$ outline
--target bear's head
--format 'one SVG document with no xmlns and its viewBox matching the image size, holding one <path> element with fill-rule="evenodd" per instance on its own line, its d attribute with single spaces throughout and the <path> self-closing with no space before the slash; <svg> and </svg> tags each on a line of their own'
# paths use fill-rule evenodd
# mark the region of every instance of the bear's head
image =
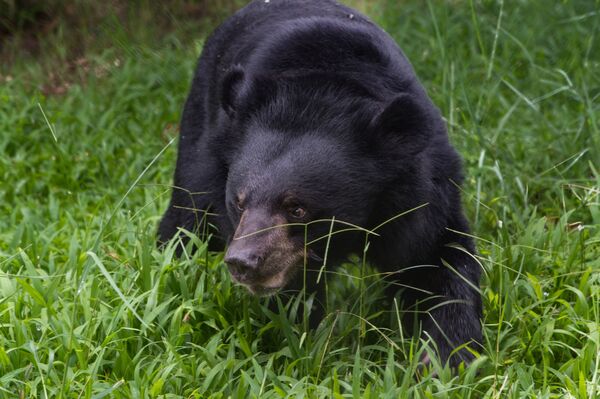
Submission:
<svg viewBox="0 0 600 399">
<path fill-rule="evenodd" d="M 422 123 L 421 109 L 411 96 L 401 95 L 386 103 L 374 100 L 365 90 L 347 80 L 335 81 L 329 76 L 305 76 L 282 79 L 276 82 L 270 79 L 246 79 L 243 70 L 236 68 L 224 79 L 221 105 L 231 121 L 230 141 L 235 149 L 228 163 L 228 174 L 226 188 L 226 204 L 229 220 L 235 231 L 229 243 L 225 259 L 233 279 L 257 295 L 268 295 L 284 287 L 302 267 L 317 269 L 326 261 L 336 262 L 350 253 L 362 251 L 368 229 L 373 223 L 371 217 L 382 192 L 397 180 L 400 169 L 390 165 L 409 165 L 415 162 L 416 154 L 426 146 L 430 129 Z"/>
<path fill-rule="evenodd" d="M 239 150 L 238 157 L 230 166 L 227 182 L 226 198 L 228 216 L 235 229 L 226 253 L 225 260 L 234 279 L 256 294 L 265 295 L 284 287 L 303 266 L 314 269 L 320 267 L 326 258 L 333 261 L 354 247 L 361 231 L 360 227 L 366 224 L 375 194 L 369 178 L 373 173 L 368 164 L 335 142 L 317 135 L 308 134 L 290 138 L 286 133 L 256 127 L 247 133 Z"/>
</svg>

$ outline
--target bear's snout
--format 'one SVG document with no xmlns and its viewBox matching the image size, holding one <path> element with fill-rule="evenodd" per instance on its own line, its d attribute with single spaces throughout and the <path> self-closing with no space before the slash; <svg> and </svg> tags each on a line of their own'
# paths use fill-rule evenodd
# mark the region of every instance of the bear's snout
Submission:
<svg viewBox="0 0 600 399">
<path fill-rule="evenodd" d="M 264 262 L 264 257 L 254 252 L 253 249 L 242 245 L 232 245 L 227 252 L 224 261 L 227 264 L 229 271 L 236 281 L 242 283 L 253 279 L 253 275 L 259 270 Z"/>
<path fill-rule="evenodd" d="M 224 260 L 234 281 L 245 286 L 254 294 L 263 295 L 272 293 L 284 287 L 289 280 L 297 266 L 302 264 L 303 252 L 301 247 L 297 248 L 291 241 L 285 219 L 264 209 L 258 208 L 244 210 L 232 239 L 228 247 Z"/>
</svg>

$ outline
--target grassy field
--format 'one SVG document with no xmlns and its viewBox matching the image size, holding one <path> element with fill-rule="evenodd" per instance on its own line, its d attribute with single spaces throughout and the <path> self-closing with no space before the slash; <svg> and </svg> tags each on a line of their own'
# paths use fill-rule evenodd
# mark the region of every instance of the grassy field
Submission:
<svg viewBox="0 0 600 399">
<path fill-rule="evenodd" d="M 328 317 L 315 332 L 292 323 L 283 312 L 272 315 L 263 303 L 231 283 L 220 253 L 208 253 L 201 242 L 196 253 L 176 260 L 171 249 L 161 253 L 154 248 L 156 225 L 167 204 L 176 152 L 177 125 L 203 37 L 173 33 L 133 40 L 127 31 L 105 27 L 105 41 L 114 47 L 88 51 L 73 60 L 64 59 L 69 40 L 49 37 L 41 63 L 12 49 L 14 62 L 0 66 L 0 398 L 316 398 L 600 398 L 600 2 L 596 0 L 537 2 L 515 1 L 383 1 L 357 2 L 399 42 L 448 123 L 451 140 L 463 156 L 466 170 L 463 199 L 477 239 L 483 274 L 481 293 L 484 299 L 484 349 L 473 364 L 454 373 L 434 361 L 430 369 L 418 372 L 418 358 L 427 348 L 398 329 L 396 308 L 382 308 L 377 301 L 381 287 L 377 275 L 361 275 L 360 259 L 341 267 L 331 287 Z"/>
</svg>

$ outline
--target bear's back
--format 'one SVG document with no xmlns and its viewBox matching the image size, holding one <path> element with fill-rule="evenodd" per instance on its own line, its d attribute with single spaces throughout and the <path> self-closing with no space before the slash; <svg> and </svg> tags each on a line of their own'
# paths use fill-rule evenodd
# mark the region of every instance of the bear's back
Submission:
<svg viewBox="0 0 600 399">
<path fill-rule="evenodd" d="M 245 66 L 250 63 L 248 69 L 274 74 L 278 72 L 303 69 L 320 70 L 333 70 L 337 72 L 348 69 L 379 66 L 384 68 L 391 64 L 396 68 L 401 67 L 401 71 L 395 71 L 397 75 L 413 75 L 412 68 L 393 40 L 380 28 L 364 16 L 351 9 L 336 2 L 328 0 L 255 0 L 237 12 L 220 26 L 207 41 L 203 54 L 214 66 L 213 70 L 217 76 L 224 70 L 235 64 Z"/>
</svg>

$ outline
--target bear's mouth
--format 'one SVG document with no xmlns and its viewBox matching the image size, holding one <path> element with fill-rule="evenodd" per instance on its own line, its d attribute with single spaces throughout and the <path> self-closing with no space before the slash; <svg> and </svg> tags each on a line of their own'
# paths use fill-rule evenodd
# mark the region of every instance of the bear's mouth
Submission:
<svg viewBox="0 0 600 399">
<path fill-rule="evenodd" d="M 261 276 L 258 278 L 249 278 L 246 276 L 239 276 L 231 273 L 232 278 L 235 282 L 243 286 L 254 295 L 259 296 L 269 296 L 274 294 L 283 289 L 292 278 L 297 267 L 297 265 L 287 265 L 276 272 L 265 276 Z"/>
<path fill-rule="evenodd" d="M 270 296 L 285 288 L 295 275 L 303 266 L 303 251 L 298 250 L 289 254 L 283 259 L 279 257 L 269 259 L 261 268 L 263 272 L 251 273 L 238 273 L 230 269 L 230 274 L 234 282 L 243 286 L 252 294 L 258 296 Z"/>
</svg>

